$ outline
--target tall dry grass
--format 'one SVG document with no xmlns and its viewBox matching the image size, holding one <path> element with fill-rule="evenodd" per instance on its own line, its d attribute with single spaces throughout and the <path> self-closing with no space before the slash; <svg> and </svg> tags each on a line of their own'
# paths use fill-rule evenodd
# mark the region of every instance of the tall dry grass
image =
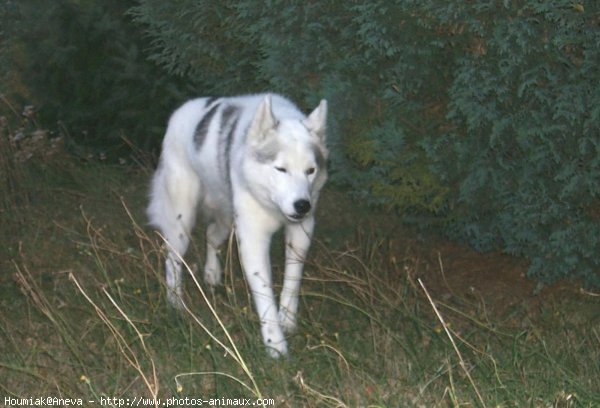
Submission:
<svg viewBox="0 0 600 408">
<path fill-rule="evenodd" d="M 486 298 L 445 297 L 427 290 L 435 280 L 444 280 L 443 258 L 429 264 L 416 250 L 396 251 L 377 229 L 358 226 L 353 234 L 335 235 L 322 218 L 321 231 L 312 248 L 302 288 L 298 333 L 290 337 L 290 359 L 273 362 L 264 352 L 249 293 L 239 267 L 233 238 L 224 252 L 225 286 L 212 293 L 196 280 L 204 253 L 200 237 L 185 258 L 186 309 L 182 314 L 169 309 L 165 297 L 163 241 L 144 225 L 143 212 L 146 175 L 131 168 L 60 163 L 56 175 L 60 188 L 22 186 L 27 191 L 36 191 L 36 201 L 30 205 L 16 236 L 2 230 L 4 270 L 0 288 L 0 396 L 57 395 L 76 398 L 129 397 L 167 398 L 184 396 L 271 398 L 281 407 L 398 407 L 479 406 L 594 407 L 600 396 L 599 342 L 598 299 L 589 296 L 544 306 L 534 318 L 524 313 L 518 326 L 491 312 Z M 274 281 L 281 287 L 282 245 L 274 249 Z"/>
</svg>

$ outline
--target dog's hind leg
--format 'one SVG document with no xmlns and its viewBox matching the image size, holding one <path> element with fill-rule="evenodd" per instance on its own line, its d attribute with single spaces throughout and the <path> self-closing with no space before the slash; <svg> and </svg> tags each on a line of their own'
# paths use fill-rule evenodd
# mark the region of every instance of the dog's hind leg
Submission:
<svg viewBox="0 0 600 408">
<path fill-rule="evenodd" d="M 207 245 L 206 262 L 204 272 L 204 279 L 207 284 L 211 286 L 215 286 L 220 284 L 222 280 L 222 268 L 218 256 L 219 248 L 227 238 L 229 236 L 231 229 L 230 222 L 222 220 L 217 220 L 208 225 L 206 235 Z"/>
<path fill-rule="evenodd" d="M 314 218 L 311 217 L 298 224 L 291 224 L 286 226 L 285 234 L 286 246 L 286 261 L 283 287 L 280 298 L 279 316 L 279 321 L 283 330 L 289 333 L 293 332 L 296 327 L 300 285 L 302 277 L 304 262 L 309 248 L 314 227 Z"/>
<path fill-rule="evenodd" d="M 167 254 L 166 269 L 167 299 L 172 306 L 179 309 L 183 308 L 182 293 L 182 264 L 181 260 L 188 248 L 191 232 L 196 220 L 196 209 L 200 194 L 200 182 L 196 174 L 192 170 L 173 166 L 169 168 L 161 165 L 153 180 L 150 204 L 148 210 L 151 223 L 159 229 L 166 241 Z"/>
</svg>

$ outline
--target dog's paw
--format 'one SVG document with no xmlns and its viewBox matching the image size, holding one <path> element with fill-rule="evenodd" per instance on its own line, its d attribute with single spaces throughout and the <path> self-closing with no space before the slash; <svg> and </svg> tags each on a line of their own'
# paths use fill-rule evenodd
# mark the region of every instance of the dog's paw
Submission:
<svg viewBox="0 0 600 408">
<path fill-rule="evenodd" d="M 284 339 L 276 343 L 272 342 L 267 344 L 265 343 L 267 353 L 270 357 L 275 359 L 284 358 L 288 356 L 287 341 Z"/>
<path fill-rule="evenodd" d="M 167 299 L 170 306 L 177 310 L 183 310 L 185 309 L 185 305 L 181 295 L 181 291 L 172 290 L 168 289 L 167 292 Z"/>
<path fill-rule="evenodd" d="M 261 327 L 263 337 L 263 341 L 267 352 L 269 356 L 273 358 L 277 358 L 286 357 L 288 354 L 287 342 L 279 324 L 275 323 L 276 324 L 266 324 Z"/>
<path fill-rule="evenodd" d="M 218 260 L 214 260 L 210 262 L 207 260 L 204 271 L 204 280 L 206 284 L 212 287 L 220 285 L 222 281 L 222 270 L 220 264 Z"/>
</svg>

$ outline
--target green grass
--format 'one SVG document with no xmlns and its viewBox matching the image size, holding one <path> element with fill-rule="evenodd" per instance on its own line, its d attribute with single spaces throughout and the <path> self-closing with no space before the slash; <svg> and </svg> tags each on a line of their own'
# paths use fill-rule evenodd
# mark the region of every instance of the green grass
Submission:
<svg viewBox="0 0 600 408">
<path fill-rule="evenodd" d="M 18 189 L 5 190 L 0 235 L 0 397 L 54 396 L 89 399 L 104 397 L 274 398 L 277 407 L 471 407 L 600 407 L 600 298 L 587 294 L 545 299 L 534 306 L 517 304 L 507 313 L 497 314 L 487 298 L 459 296 L 446 297 L 432 289 L 430 302 L 420 282 L 431 287 L 443 272 L 443 258 L 429 260 L 421 254 L 436 250 L 405 237 L 406 249 L 398 252 L 390 244 L 389 223 L 401 224 L 358 207 L 341 192 L 331 189 L 324 192 L 317 232 L 302 289 L 298 332 L 290 337 L 290 358 L 276 361 L 267 358 L 234 246 L 224 252 L 225 285 L 214 293 L 195 285 L 189 273 L 185 278 L 189 311 L 177 314 L 166 306 L 162 254 L 159 238 L 147 227 L 143 216 L 149 172 L 135 167 L 101 165 L 62 158 L 33 165 L 20 165 Z M 200 233 L 186 258 L 192 270 L 203 263 L 203 239 Z M 281 285 L 281 245 L 273 248 L 275 282 Z"/>
</svg>

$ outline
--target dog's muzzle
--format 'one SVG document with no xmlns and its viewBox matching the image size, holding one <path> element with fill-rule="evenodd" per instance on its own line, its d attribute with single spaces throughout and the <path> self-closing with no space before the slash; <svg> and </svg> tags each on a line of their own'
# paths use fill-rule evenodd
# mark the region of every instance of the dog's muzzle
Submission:
<svg viewBox="0 0 600 408">
<path fill-rule="evenodd" d="M 304 199 L 301 199 L 294 202 L 294 209 L 296 213 L 291 215 L 290 217 L 295 220 L 300 220 L 306 216 L 309 212 L 311 209 L 311 205 L 309 201 Z"/>
</svg>

